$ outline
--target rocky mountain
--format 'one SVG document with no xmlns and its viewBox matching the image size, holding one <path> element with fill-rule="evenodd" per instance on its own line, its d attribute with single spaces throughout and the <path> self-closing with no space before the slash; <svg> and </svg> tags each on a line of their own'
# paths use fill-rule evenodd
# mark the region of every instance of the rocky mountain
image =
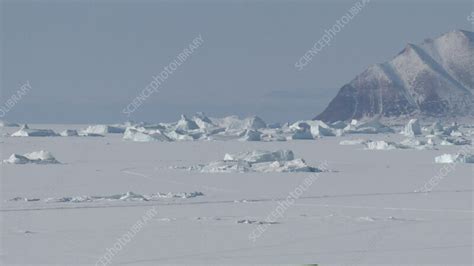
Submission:
<svg viewBox="0 0 474 266">
<path fill-rule="evenodd" d="M 336 96 L 322 113 L 315 117 L 315 119 L 329 122 L 344 120 L 377 117 L 397 117 L 405 115 L 418 116 L 441 117 L 469 116 L 473 115 L 474 105 L 474 33 L 462 30 L 455 30 L 444 34 L 434 39 L 428 39 L 418 45 L 408 44 L 399 54 L 389 61 L 371 66 L 347 84 L 342 87 Z"/>
</svg>

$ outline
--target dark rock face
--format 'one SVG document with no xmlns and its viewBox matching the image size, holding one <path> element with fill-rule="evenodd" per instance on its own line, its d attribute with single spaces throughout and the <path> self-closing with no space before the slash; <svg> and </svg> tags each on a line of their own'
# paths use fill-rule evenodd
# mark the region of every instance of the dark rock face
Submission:
<svg viewBox="0 0 474 266">
<path fill-rule="evenodd" d="M 419 45 L 408 44 L 406 48 L 390 61 L 372 66 L 367 69 L 348 84 L 344 85 L 336 96 L 322 113 L 314 119 L 329 122 L 345 120 L 375 117 L 395 117 L 403 115 L 418 115 L 438 117 L 449 116 L 468 116 L 473 115 L 474 99 L 474 33 L 466 31 L 452 31 L 432 40 L 427 40 Z"/>
</svg>

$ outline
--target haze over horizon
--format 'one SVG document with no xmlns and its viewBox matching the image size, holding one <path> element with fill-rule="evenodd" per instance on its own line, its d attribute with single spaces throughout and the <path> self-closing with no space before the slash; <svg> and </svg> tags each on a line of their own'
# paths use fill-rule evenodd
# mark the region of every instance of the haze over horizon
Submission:
<svg viewBox="0 0 474 266">
<path fill-rule="evenodd" d="M 269 122 L 310 119 L 323 110 L 341 87 L 370 65 L 388 60 L 402 50 L 407 43 L 418 43 L 427 38 L 433 38 L 454 29 L 473 30 L 467 18 L 472 11 L 472 1 L 371 1 L 301 72 L 293 66 L 333 24 L 353 6 L 356 1 L 321 2 L 313 3 L 302 1 L 295 3 L 264 1 L 253 3 L 232 1 L 221 3 L 212 1 L 190 2 L 122 2 L 118 3 L 85 1 L 65 3 L 21 1 L 1 1 L 1 105 L 28 80 L 32 89 L 3 119 L 15 122 L 42 123 L 110 123 L 128 120 L 121 111 L 166 66 L 200 33 L 204 42 L 162 85 L 159 93 L 153 94 L 130 116 L 131 120 L 156 122 L 177 120 L 180 113 L 191 114 L 202 111 L 213 117 L 235 114 L 243 116 L 256 114 Z"/>
</svg>

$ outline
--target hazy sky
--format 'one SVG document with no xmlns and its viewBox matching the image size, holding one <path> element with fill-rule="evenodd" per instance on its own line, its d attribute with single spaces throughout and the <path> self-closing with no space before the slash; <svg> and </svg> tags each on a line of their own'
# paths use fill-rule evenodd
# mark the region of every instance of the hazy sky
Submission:
<svg viewBox="0 0 474 266">
<path fill-rule="evenodd" d="M 355 1 L 107 1 L 1 1 L 1 105 L 28 80 L 32 89 L 4 117 L 11 122 L 74 123 L 120 122 L 128 119 L 121 111 L 144 88 L 200 33 L 204 42 L 161 86 L 160 92 L 150 96 L 130 118 L 134 120 L 155 122 L 177 120 L 180 113 L 191 114 L 201 110 L 212 116 L 256 114 L 269 121 L 282 121 L 312 118 L 322 110 L 341 87 L 370 65 L 388 60 L 402 50 L 407 42 L 418 43 L 426 38 L 434 37 L 453 29 L 471 30 L 472 25 L 467 19 L 473 9 L 472 1 L 449 0 L 441 1 L 383 1 L 373 0 L 331 40 L 330 45 L 317 54 L 308 66 L 299 72 L 294 63 L 323 36 L 324 30 L 329 28 L 354 5 Z"/>
</svg>

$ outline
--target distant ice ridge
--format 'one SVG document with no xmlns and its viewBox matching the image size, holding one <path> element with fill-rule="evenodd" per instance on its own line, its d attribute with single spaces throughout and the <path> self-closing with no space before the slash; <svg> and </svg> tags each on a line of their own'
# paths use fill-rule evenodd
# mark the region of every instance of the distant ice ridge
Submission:
<svg viewBox="0 0 474 266">
<path fill-rule="evenodd" d="M 33 164 L 56 164 L 61 163 L 55 159 L 53 155 L 49 152 L 41 150 L 42 151 L 38 151 L 24 154 L 25 155 L 12 154 L 7 160 L 3 160 L 3 163 L 10 164 L 28 164 L 32 163 Z"/>
<path fill-rule="evenodd" d="M 144 142 L 147 141 L 179 141 L 202 140 L 229 140 L 252 141 L 275 141 L 298 140 L 312 140 L 327 137 L 341 136 L 345 134 L 352 134 L 363 133 L 367 134 L 388 133 L 394 132 L 394 130 L 376 120 L 374 120 L 360 124 L 355 120 L 350 124 L 340 121 L 329 124 L 315 120 L 302 120 L 289 124 L 273 124 L 269 125 L 258 116 L 254 116 L 241 119 L 236 116 L 230 116 L 222 118 L 210 118 L 202 113 L 198 113 L 191 118 L 182 114 L 179 121 L 172 123 L 161 123 L 154 125 L 130 125 L 126 127 L 124 134 L 124 139 L 127 140 Z"/>
<path fill-rule="evenodd" d="M 148 130 L 142 127 L 136 128 L 135 128 L 130 127 L 125 130 L 123 137 L 124 140 L 129 140 L 137 142 L 163 141 L 171 141 L 171 139 L 165 135 L 158 129 Z"/>
<path fill-rule="evenodd" d="M 139 125 L 141 126 L 132 125 L 126 128 L 124 135 L 124 140 L 139 141 L 143 142 L 150 141 L 181 141 L 204 140 L 224 140 L 239 139 L 243 141 L 260 141 L 263 134 L 259 129 L 266 129 L 266 123 L 260 118 L 256 116 L 242 119 L 240 119 L 236 116 L 231 116 L 220 119 L 208 117 L 202 113 L 198 113 L 191 118 L 181 114 L 181 119 L 173 123 L 161 123 L 154 125 Z M 271 136 L 266 136 L 265 140 L 271 140 Z"/>
<path fill-rule="evenodd" d="M 420 140 L 412 138 L 408 138 L 398 143 L 397 142 L 387 141 L 380 140 L 376 141 L 369 140 L 363 143 L 366 147 L 367 150 L 385 150 L 406 149 L 416 149 L 420 150 L 429 149 L 435 149 L 435 143 L 430 139 L 426 140 Z"/>
<path fill-rule="evenodd" d="M 76 136 L 89 137 L 103 137 L 104 135 L 93 132 L 102 132 L 95 127 L 89 127 L 88 129 L 79 131 L 71 129 L 67 129 L 58 134 L 54 131 L 50 129 L 31 129 L 26 123 L 17 131 L 11 134 L 11 137 L 55 137 L 59 136 L 66 137 Z"/>
<path fill-rule="evenodd" d="M 298 140 L 312 140 L 327 137 L 335 137 L 353 134 L 388 134 L 398 132 L 410 138 L 424 137 L 431 138 L 440 138 L 445 141 L 443 145 L 465 145 L 463 140 L 466 136 L 462 133 L 457 124 L 443 127 L 439 122 L 428 127 L 422 128 L 419 120 L 411 119 L 400 132 L 382 123 L 378 118 L 362 121 L 353 120 L 349 123 L 342 121 L 337 121 L 329 124 L 318 120 L 302 120 L 289 124 L 273 124 L 269 125 L 259 117 L 255 116 L 242 119 L 236 116 L 230 116 L 222 118 L 209 118 L 202 113 L 198 113 L 191 118 L 182 115 L 179 121 L 172 123 L 161 123 L 154 125 L 129 126 L 125 131 L 124 139 L 135 141 L 180 141 L 203 140 L 229 140 L 252 141 L 275 141 Z"/>
<path fill-rule="evenodd" d="M 316 120 L 302 120 L 292 123 L 278 124 L 268 124 L 257 116 L 248 117 L 242 119 L 236 116 L 230 116 L 222 118 L 210 118 L 202 113 L 198 113 L 191 117 L 182 115 L 178 121 L 170 123 L 162 123 L 154 124 L 127 122 L 122 124 L 106 125 L 92 125 L 82 130 L 68 129 L 63 131 L 59 134 L 50 129 L 31 129 L 26 125 L 16 132 L 12 133 L 11 137 L 44 137 L 53 136 L 74 137 L 78 136 L 87 137 L 103 137 L 109 134 L 122 134 L 123 140 L 141 142 L 150 142 L 154 141 L 163 142 L 186 141 L 225 141 L 229 140 L 270 142 L 275 141 L 300 140 L 313 140 L 328 137 L 337 137 L 355 134 L 389 134 L 397 132 L 411 138 L 429 138 L 440 141 L 440 145 L 468 145 L 472 142 L 468 138 L 474 135 L 474 131 L 470 131 L 467 125 L 461 126 L 455 123 L 444 127 L 440 122 L 422 128 L 420 121 L 412 118 L 402 129 L 399 125 L 399 121 L 388 121 L 391 126 L 385 125 L 377 118 L 359 121 L 353 120 L 349 122 L 339 121 L 328 123 Z M 349 144 L 343 141 L 342 145 Z"/>
<path fill-rule="evenodd" d="M 189 167 L 175 167 L 193 171 L 197 171 L 205 173 L 233 173 L 256 172 L 321 172 L 322 170 L 307 165 L 303 159 L 295 159 L 292 150 L 263 151 L 259 150 L 252 151 L 234 154 L 225 154 L 224 159 L 206 164 L 202 164 Z"/>
</svg>

